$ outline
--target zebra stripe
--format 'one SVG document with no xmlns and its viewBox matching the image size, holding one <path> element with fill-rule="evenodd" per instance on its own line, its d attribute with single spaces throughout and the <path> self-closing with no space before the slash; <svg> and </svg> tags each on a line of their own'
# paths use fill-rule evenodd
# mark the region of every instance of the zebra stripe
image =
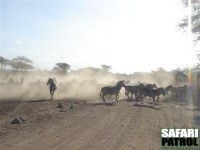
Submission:
<svg viewBox="0 0 200 150">
<path fill-rule="evenodd" d="M 157 86 L 154 82 L 154 84 L 149 84 L 145 85 L 146 88 L 153 89 L 155 88 L 156 90 Z"/>
<path fill-rule="evenodd" d="M 148 88 L 144 87 L 140 87 L 140 94 L 141 92 L 140 97 L 137 97 L 140 99 L 141 103 L 143 103 L 142 100 L 143 98 L 148 96 L 149 97 L 153 99 L 154 105 L 155 103 L 155 99 L 157 96 L 157 103 L 159 98 L 159 97 L 161 94 L 165 95 L 165 92 L 163 88 L 153 89 Z"/>
<path fill-rule="evenodd" d="M 53 79 L 49 78 L 47 84 L 48 85 L 49 85 L 50 95 L 51 97 L 49 98 L 53 100 L 54 93 L 57 88 L 57 87 Z"/>
<path fill-rule="evenodd" d="M 119 91 L 120 91 L 122 87 L 126 87 L 126 84 L 125 86 L 124 81 L 118 81 L 116 85 L 114 86 L 110 86 L 102 87 L 100 93 L 100 98 L 102 98 L 105 103 L 106 101 L 104 97 L 107 95 L 115 95 L 116 96 L 116 100 L 118 103 L 118 100 L 117 100 L 119 97 Z"/>
<path fill-rule="evenodd" d="M 133 99 L 133 94 L 134 94 L 136 98 L 137 92 L 137 86 L 126 86 L 125 89 L 125 94 L 128 98 L 129 99 L 133 100 L 131 99 Z M 129 97 L 130 93 L 132 95 Z"/>
</svg>

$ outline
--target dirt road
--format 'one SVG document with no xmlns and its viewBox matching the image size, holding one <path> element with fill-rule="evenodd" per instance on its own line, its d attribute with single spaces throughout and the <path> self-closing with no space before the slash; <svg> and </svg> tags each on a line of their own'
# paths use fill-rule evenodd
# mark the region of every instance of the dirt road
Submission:
<svg viewBox="0 0 200 150">
<path fill-rule="evenodd" d="M 5 102 L 1 102 L 1 123 L 0 146 L 2 150 L 72 150 L 134 150 L 132 149 L 141 150 L 155 150 L 160 149 L 161 142 L 160 133 L 161 128 L 179 128 L 199 126 L 199 122 L 194 123 L 190 113 L 186 114 L 181 108 L 168 103 L 163 103 L 155 107 L 147 103 L 142 105 L 134 102 L 128 102 L 124 100 L 117 103 L 115 102 L 110 102 L 106 104 L 100 103 L 88 103 L 80 101 L 74 101 L 65 100 L 61 101 L 44 101 L 9 103 Z M 27 118 L 27 122 L 17 125 L 13 125 L 9 124 L 9 120 L 13 117 L 19 116 L 20 115 Z M 64 106 L 64 108 L 56 108 L 58 102 L 61 102 Z M 68 109 L 72 106 L 73 104 L 73 109 Z"/>
</svg>

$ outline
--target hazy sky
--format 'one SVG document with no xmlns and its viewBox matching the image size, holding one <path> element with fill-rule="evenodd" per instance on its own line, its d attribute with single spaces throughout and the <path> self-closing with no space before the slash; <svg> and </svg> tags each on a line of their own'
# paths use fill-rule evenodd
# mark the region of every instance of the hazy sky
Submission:
<svg viewBox="0 0 200 150">
<path fill-rule="evenodd" d="M 99 67 L 104 64 L 113 66 L 113 72 L 127 73 L 131 73 L 135 71 L 149 71 L 154 70 L 159 67 L 163 67 L 167 70 L 173 69 L 178 67 L 193 66 L 196 62 L 196 51 L 199 47 L 199 43 L 194 49 L 186 33 L 178 32 L 177 24 L 185 14 L 180 0 L 89 0 L 1 0 L 1 34 L 0 55 L 5 57 L 11 59 L 17 56 L 25 56 L 33 61 L 35 66 L 44 69 L 52 69 L 55 63 L 60 62 L 65 62 L 71 65 L 71 69 L 77 69 L 83 67 Z"/>
</svg>

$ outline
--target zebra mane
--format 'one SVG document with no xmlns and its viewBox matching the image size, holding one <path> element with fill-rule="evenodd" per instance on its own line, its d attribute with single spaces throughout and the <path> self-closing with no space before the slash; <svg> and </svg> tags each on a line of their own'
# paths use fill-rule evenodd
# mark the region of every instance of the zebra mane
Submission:
<svg viewBox="0 0 200 150">
<path fill-rule="evenodd" d="M 124 80 L 121 80 L 117 82 L 116 85 L 116 86 L 120 84 L 124 83 Z"/>
<path fill-rule="evenodd" d="M 52 77 L 51 79 L 50 77 L 49 80 L 53 81 Z"/>
<path fill-rule="evenodd" d="M 171 85 L 170 85 L 165 88 L 171 88 L 173 86 Z"/>
<path fill-rule="evenodd" d="M 55 82 L 51 77 L 50 79 L 49 77 L 48 82 L 55 83 Z"/>
</svg>

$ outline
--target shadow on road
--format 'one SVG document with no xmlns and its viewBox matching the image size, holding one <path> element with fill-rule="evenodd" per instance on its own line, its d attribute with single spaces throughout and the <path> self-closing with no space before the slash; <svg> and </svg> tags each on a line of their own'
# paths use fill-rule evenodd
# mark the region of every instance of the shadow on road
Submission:
<svg viewBox="0 0 200 150">
<path fill-rule="evenodd" d="M 156 110 L 161 110 L 161 108 L 156 108 L 156 106 L 152 105 L 148 105 L 135 103 L 135 104 L 131 106 L 138 107 L 143 107 L 150 108 Z"/>
<path fill-rule="evenodd" d="M 38 100 L 30 100 L 25 102 L 39 102 L 48 101 L 52 101 L 48 99 L 40 99 Z"/>
<path fill-rule="evenodd" d="M 115 105 L 113 104 L 117 102 L 107 103 L 101 102 L 102 103 L 96 103 L 91 105 L 91 106 L 102 105 L 109 106 L 113 106 Z"/>
</svg>

